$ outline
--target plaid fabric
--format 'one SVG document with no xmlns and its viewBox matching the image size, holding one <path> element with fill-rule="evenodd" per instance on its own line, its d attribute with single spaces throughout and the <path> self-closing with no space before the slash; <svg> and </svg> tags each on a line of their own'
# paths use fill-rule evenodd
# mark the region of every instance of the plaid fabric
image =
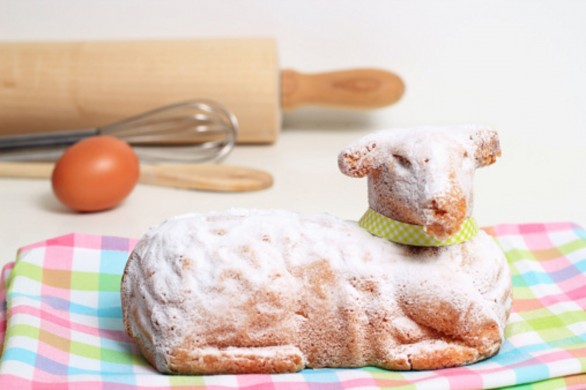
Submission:
<svg viewBox="0 0 586 390">
<path fill-rule="evenodd" d="M 157 373 L 142 358 L 123 330 L 119 293 L 120 278 L 128 253 L 136 242 L 131 239 L 74 234 L 60 237 L 20 249 L 8 282 L 7 297 L 7 321 L 1 323 L 6 329 L 6 338 L 0 364 L 0 389 L 81 388 L 85 390 L 100 389 L 146 389 L 175 387 L 219 389 L 247 388 L 274 389 L 373 389 L 387 387 L 410 389 L 461 389 L 515 386 L 526 389 L 586 388 L 586 231 L 575 225 L 563 224 L 501 225 L 487 229 L 498 241 L 507 254 L 513 274 L 514 309 L 506 331 L 507 339 L 498 355 L 488 360 L 464 367 L 432 371 L 412 372 L 392 372 L 374 368 L 305 370 L 299 373 L 279 375 L 201 376 L 168 376 Z"/>
<path fill-rule="evenodd" d="M 374 235 L 384 238 L 397 243 L 415 246 L 445 246 L 452 245 L 464 242 L 475 236 L 478 232 L 478 226 L 473 218 L 469 218 L 464 221 L 459 231 L 448 238 L 444 240 L 438 240 L 433 236 L 425 232 L 422 226 L 409 224 L 394 220 L 383 215 L 370 208 L 369 208 L 357 224 Z"/>
</svg>

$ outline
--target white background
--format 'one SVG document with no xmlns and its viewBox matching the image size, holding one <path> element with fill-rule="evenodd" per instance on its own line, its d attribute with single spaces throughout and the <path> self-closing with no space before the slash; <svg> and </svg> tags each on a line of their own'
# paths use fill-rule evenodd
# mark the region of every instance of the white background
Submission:
<svg viewBox="0 0 586 390">
<path fill-rule="evenodd" d="M 139 185 L 122 206 L 107 212 L 81 215 L 70 212 L 54 200 L 48 181 L 0 179 L 0 263 L 11 261 L 18 247 L 72 231 L 138 237 L 149 227 L 174 214 L 232 207 L 287 208 L 304 212 L 327 212 L 348 219 L 357 219 L 367 207 L 365 181 L 347 178 L 337 172 L 336 153 L 349 142 L 371 131 L 391 127 L 477 123 L 492 125 L 500 131 L 503 155 L 497 164 L 477 173 L 475 213 L 480 224 L 558 221 L 572 221 L 586 226 L 584 165 L 586 146 L 586 1 L 553 0 L 441 1 L 309 1 L 239 1 L 235 0 L 171 1 L 138 0 L 126 1 L 0 1 L 0 40 L 69 40 L 234 37 L 270 36 L 277 38 L 281 67 L 311 72 L 357 67 L 379 67 L 394 71 L 404 79 L 407 89 L 401 101 L 392 107 L 367 113 L 305 108 L 285 116 L 281 137 L 274 146 L 238 147 L 225 162 L 262 168 L 273 174 L 276 182 L 270 190 L 243 194 L 218 194 Z"/>
</svg>

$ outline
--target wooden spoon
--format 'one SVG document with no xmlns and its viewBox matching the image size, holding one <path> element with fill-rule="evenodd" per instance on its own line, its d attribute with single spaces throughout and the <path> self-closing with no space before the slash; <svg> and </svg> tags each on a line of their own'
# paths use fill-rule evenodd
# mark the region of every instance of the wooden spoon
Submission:
<svg viewBox="0 0 586 390">
<path fill-rule="evenodd" d="M 270 187 L 273 182 L 272 176 L 268 173 L 260 170 L 244 167 L 216 164 L 159 164 L 155 165 L 141 164 L 139 183 L 145 184 L 188 189 L 225 192 L 239 192 L 260 190 Z M 53 163 L 23 162 L 0 162 L 0 177 L 23 178 L 35 178 L 46 179 L 50 178 L 54 167 Z"/>
</svg>

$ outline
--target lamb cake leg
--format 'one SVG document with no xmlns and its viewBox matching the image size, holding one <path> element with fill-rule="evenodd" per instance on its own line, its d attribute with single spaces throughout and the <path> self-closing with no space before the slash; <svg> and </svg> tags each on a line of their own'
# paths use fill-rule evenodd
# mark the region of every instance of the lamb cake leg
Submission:
<svg viewBox="0 0 586 390">
<path fill-rule="evenodd" d="M 497 316 L 487 305 L 483 305 L 484 299 L 468 280 L 461 277 L 451 279 L 426 277 L 424 272 L 415 272 L 410 274 L 411 280 L 407 283 L 401 283 L 398 301 L 407 316 L 422 327 L 426 327 L 433 335 L 432 339 L 425 339 L 407 346 L 405 351 L 410 357 L 411 369 L 431 369 L 463 365 L 487 358 L 497 353 L 503 338 Z"/>
<path fill-rule="evenodd" d="M 194 349 L 188 347 L 184 348 L 176 348 L 170 353 L 169 368 L 171 373 L 194 374 L 215 374 L 219 372 L 227 374 L 243 374 L 247 373 L 266 374 L 296 372 L 304 368 L 305 363 L 302 352 L 295 346 L 278 346 L 256 347 L 248 348 L 230 347 L 223 349 L 215 347 L 198 348 Z"/>
</svg>

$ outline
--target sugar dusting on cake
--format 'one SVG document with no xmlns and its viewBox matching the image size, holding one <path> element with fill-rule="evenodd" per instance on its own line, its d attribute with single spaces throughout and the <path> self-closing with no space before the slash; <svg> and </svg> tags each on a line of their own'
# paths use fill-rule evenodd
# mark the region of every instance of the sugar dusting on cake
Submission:
<svg viewBox="0 0 586 390">
<path fill-rule="evenodd" d="M 160 372 L 193 374 L 294 372 L 306 367 L 360 367 L 368 365 L 397 370 L 426 369 L 460 366 L 494 355 L 502 343 L 505 323 L 511 307 L 510 280 L 506 260 L 495 242 L 483 232 L 463 244 L 438 248 L 402 246 L 371 235 L 354 223 L 325 214 L 305 215 L 283 210 L 233 210 L 179 216 L 151 229 L 139 242 L 130 257 L 122 281 L 122 302 L 125 326 L 145 356 Z M 492 163 L 501 152 L 496 131 L 480 127 L 426 128 L 384 131 L 363 138 L 342 151 L 338 160 L 341 172 L 354 177 L 369 176 L 369 206 L 386 217 L 419 225 L 438 238 L 452 235 L 472 210 L 472 174 L 476 168 Z"/>
<path fill-rule="evenodd" d="M 220 351 L 233 346 L 248 348 L 276 345 L 294 346 L 303 351 L 312 350 L 313 338 L 335 337 L 332 342 L 324 342 L 327 347 L 302 356 L 309 366 L 317 367 L 328 364 L 322 357 L 325 352 L 348 355 L 343 361 L 352 366 L 359 362 L 376 365 L 379 361 L 393 358 L 395 367 L 410 369 L 405 346 L 410 345 L 409 353 L 436 342 L 429 336 L 438 333 L 414 322 L 408 307 L 433 306 L 434 302 L 448 302 L 454 311 L 467 315 L 471 324 L 487 318 L 502 325 L 503 315 L 486 301 L 502 293 L 494 290 L 494 272 L 484 272 L 482 263 L 464 258 L 464 253 L 437 249 L 442 253 L 432 259 L 423 251 L 417 253 L 370 235 L 352 222 L 345 222 L 326 214 L 309 216 L 281 210 L 230 210 L 221 213 L 191 214 L 169 220 L 149 231 L 136 248 L 126 273 L 123 290 L 135 308 L 129 322 L 142 324 L 131 329 L 133 334 L 146 330 L 152 339 L 144 337 L 158 357 L 169 355 L 170 351 L 213 347 Z M 490 238 L 480 236 L 469 244 L 473 252 L 490 243 Z M 374 321 L 388 332 L 384 337 L 371 329 Z M 380 337 L 387 338 L 384 352 L 374 346 Z M 168 357 L 157 361 L 159 368 L 168 370 Z M 447 332 L 441 337 L 457 339 L 458 335 Z"/>
</svg>

